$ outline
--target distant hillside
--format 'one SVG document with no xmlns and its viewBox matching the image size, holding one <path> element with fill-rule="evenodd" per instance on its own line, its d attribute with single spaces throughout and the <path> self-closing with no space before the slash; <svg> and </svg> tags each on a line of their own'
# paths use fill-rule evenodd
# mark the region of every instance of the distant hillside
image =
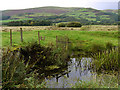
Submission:
<svg viewBox="0 0 120 90">
<path fill-rule="evenodd" d="M 33 20 L 49 20 L 55 23 L 64 22 L 72 21 L 76 21 L 86 24 L 91 23 L 95 24 L 99 23 L 97 24 L 106 23 L 110 23 L 114 24 L 117 23 L 118 19 L 117 21 L 118 17 L 117 10 L 98 10 L 90 8 L 75 8 L 69 7 L 71 8 L 60 7 L 56 7 L 50 6 L 48 7 L 44 7 L 34 8 L 18 10 L 8 10 L 2 11 L 2 15 L 3 15 L 2 17 L 3 23 L 7 23 L 12 21 L 16 21 Z"/>
<path fill-rule="evenodd" d="M 65 13 L 69 11 L 70 11 L 70 10 L 66 8 L 54 7 L 41 7 L 39 8 L 33 8 L 29 9 L 15 10 L 7 10 L 3 11 L 3 15 L 8 16 L 12 16 L 16 15 L 20 16 L 25 15 L 32 15 L 38 13 L 45 13 L 56 14 L 60 14 Z"/>
<path fill-rule="evenodd" d="M 108 9 L 104 10 L 103 11 L 115 13 L 118 13 L 118 10 Z"/>
</svg>

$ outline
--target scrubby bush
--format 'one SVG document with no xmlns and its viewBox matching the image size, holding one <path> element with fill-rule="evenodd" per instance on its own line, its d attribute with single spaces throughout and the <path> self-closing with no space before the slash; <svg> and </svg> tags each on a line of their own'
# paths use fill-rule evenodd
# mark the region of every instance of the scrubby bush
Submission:
<svg viewBox="0 0 120 90">
<path fill-rule="evenodd" d="M 56 26 L 61 27 L 81 27 L 82 26 L 80 22 L 68 22 L 66 23 L 60 23 Z"/>
<path fill-rule="evenodd" d="M 37 77 L 35 73 L 37 72 L 35 71 L 33 71 L 28 74 L 27 72 L 30 71 L 30 67 L 31 68 L 35 65 L 31 65 L 31 66 L 26 63 L 25 65 L 24 57 L 20 55 L 20 48 L 14 48 L 14 50 L 12 50 L 8 48 L 9 49 L 7 49 L 3 51 L 2 60 L 2 86 L 3 90 L 5 89 L 16 88 L 44 88 L 44 86 L 42 86 L 43 82 L 41 85 L 41 83 Z M 34 83 L 36 82 L 37 84 Z"/>
<path fill-rule="evenodd" d="M 66 26 L 69 27 L 81 27 L 82 26 L 80 22 L 69 22 L 69 24 L 68 22 Z"/>
<path fill-rule="evenodd" d="M 65 67 L 67 65 L 66 61 L 62 59 L 61 50 L 57 49 L 53 49 L 50 47 L 46 47 L 42 46 L 39 44 L 35 42 L 33 43 L 29 43 L 29 44 L 25 46 L 15 47 L 5 50 L 4 50 L 2 58 L 2 70 L 3 82 L 2 82 L 4 90 L 6 88 L 36 88 L 45 87 L 40 84 L 45 84 L 40 82 L 41 82 L 38 77 L 42 77 L 46 72 L 46 68 L 51 68 L 52 66 L 52 70 L 56 69 L 63 67 Z M 62 53 L 63 55 L 63 52 Z M 38 84 L 35 84 L 36 83 Z"/>
<path fill-rule="evenodd" d="M 35 68 L 39 68 L 39 70 L 41 66 L 42 70 L 44 68 L 47 66 L 54 65 L 63 66 L 65 65 L 63 65 L 65 61 L 64 61 L 61 59 L 59 58 L 62 58 L 60 52 L 62 51 L 58 49 L 60 48 L 54 49 L 50 47 L 46 47 L 42 46 L 36 42 L 35 43 L 31 43 L 28 45 L 22 48 L 21 49 L 21 53 L 24 57 L 25 63 L 28 62 L 29 59 L 29 65 L 33 64 L 34 62 L 36 66 L 35 67 Z M 36 64 L 35 62 L 36 60 Z M 61 63 L 58 63 L 59 62 Z"/>
<path fill-rule="evenodd" d="M 66 27 L 66 23 L 60 23 L 56 26 L 61 27 Z"/>
</svg>

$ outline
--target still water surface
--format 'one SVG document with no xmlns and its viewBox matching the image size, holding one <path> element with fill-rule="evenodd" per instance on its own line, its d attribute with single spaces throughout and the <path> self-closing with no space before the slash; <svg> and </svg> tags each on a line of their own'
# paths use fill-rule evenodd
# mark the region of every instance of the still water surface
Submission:
<svg viewBox="0 0 120 90">
<path fill-rule="evenodd" d="M 92 72 L 94 71 L 90 69 L 89 69 L 91 61 L 91 58 L 80 58 L 82 59 L 78 58 L 71 58 L 71 61 L 67 62 L 69 63 L 69 65 L 65 71 L 61 73 L 56 74 L 54 77 L 49 78 L 45 78 L 46 86 L 47 84 L 48 88 L 66 88 L 70 87 L 70 86 L 75 84 L 78 80 L 82 80 L 84 81 L 89 80 L 94 78 L 92 76 L 96 74 Z"/>
</svg>

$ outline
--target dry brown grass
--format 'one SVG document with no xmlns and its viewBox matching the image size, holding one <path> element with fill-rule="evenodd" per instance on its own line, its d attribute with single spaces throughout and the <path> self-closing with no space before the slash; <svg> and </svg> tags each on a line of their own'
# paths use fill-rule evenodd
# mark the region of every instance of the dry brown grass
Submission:
<svg viewBox="0 0 120 90">
<path fill-rule="evenodd" d="M 74 30 L 89 31 L 117 31 L 118 30 L 118 26 L 116 25 L 86 25 L 79 28 L 67 27 L 62 27 L 48 26 L 3 26 L 2 29 L 3 32 L 7 32 L 11 29 L 14 31 L 19 31 L 21 27 L 24 31 L 40 30 Z"/>
<path fill-rule="evenodd" d="M 117 31 L 118 29 L 118 25 L 93 25 L 89 26 L 90 31 Z"/>
</svg>

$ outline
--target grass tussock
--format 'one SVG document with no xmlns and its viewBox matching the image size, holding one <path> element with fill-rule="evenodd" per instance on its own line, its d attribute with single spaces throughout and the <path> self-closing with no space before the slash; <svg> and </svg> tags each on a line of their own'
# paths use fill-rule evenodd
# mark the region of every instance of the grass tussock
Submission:
<svg viewBox="0 0 120 90">
<path fill-rule="evenodd" d="M 100 71 L 104 70 L 108 71 L 106 70 L 110 71 L 113 70 L 117 71 L 118 69 L 118 48 L 113 49 L 104 51 L 101 53 L 94 54 L 93 57 L 92 65 L 96 71 Z"/>
</svg>

